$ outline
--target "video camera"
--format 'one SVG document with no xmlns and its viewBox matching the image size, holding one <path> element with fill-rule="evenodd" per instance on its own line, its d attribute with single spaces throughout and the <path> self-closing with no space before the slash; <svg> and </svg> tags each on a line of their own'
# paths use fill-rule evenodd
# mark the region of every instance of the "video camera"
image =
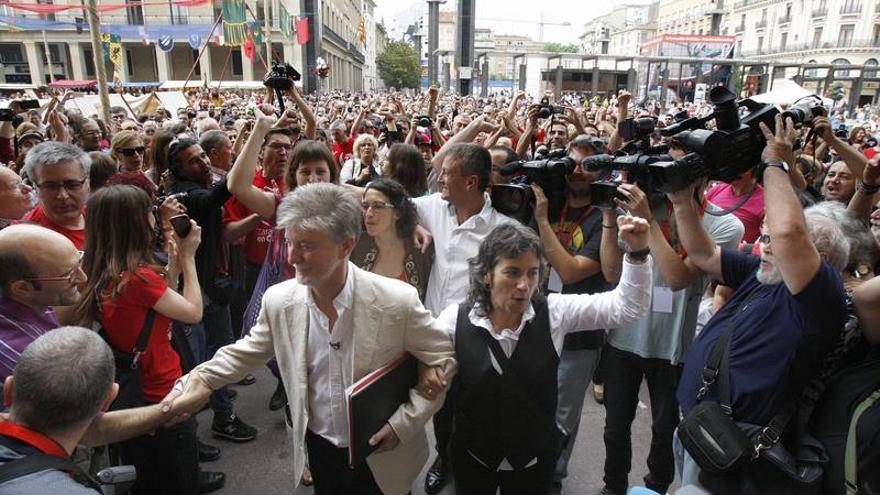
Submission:
<svg viewBox="0 0 880 495">
<path fill-rule="evenodd" d="M 430 128 L 432 124 L 432 120 L 429 116 L 425 115 L 422 115 L 417 117 L 418 126 L 428 128 Z"/>
<path fill-rule="evenodd" d="M 291 64 L 279 62 L 274 62 L 270 70 L 264 78 L 263 82 L 265 86 L 274 90 L 276 94 L 281 114 L 285 111 L 282 92 L 291 90 L 294 86 L 294 82 L 301 80 L 301 75 Z"/>
<path fill-rule="evenodd" d="M 538 108 L 538 117 L 542 119 L 546 119 L 550 117 L 555 114 L 565 114 L 565 109 L 559 106 L 551 105 L 548 97 L 543 97 L 540 101 Z"/>
<path fill-rule="evenodd" d="M 542 154 L 536 155 L 535 159 L 530 161 L 522 160 L 509 163 L 497 171 L 503 176 L 510 176 L 520 173 L 510 184 L 494 184 L 491 189 L 491 199 L 493 207 L 498 211 L 514 218 L 525 224 L 529 223 L 532 215 L 535 202 L 534 194 L 530 186 L 535 183 L 543 189 L 550 203 L 548 208 L 551 213 L 560 211 L 565 197 L 566 176 L 572 173 L 576 165 L 575 161 L 568 157 L 566 149 L 556 149 Z"/>
<path fill-rule="evenodd" d="M 709 91 L 708 100 L 714 111 L 705 117 L 692 117 L 660 130 L 662 136 L 669 137 L 689 154 L 679 159 L 673 159 L 660 147 L 645 150 L 628 148 L 614 156 L 600 155 L 587 158 L 583 164 L 588 171 L 608 173 L 612 170 L 626 170 L 630 182 L 638 182 L 640 187 L 647 192 L 657 191 L 667 193 L 679 190 L 701 178 L 730 182 L 759 165 L 766 140 L 758 124 L 762 123 L 775 130 L 775 116 L 781 112 L 783 119 L 791 118 L 795 125 L 811 126 L 814 118 L 825 115 L 825 110 L 818 98 L 799 102 L 782 111 L 774 105 L 758 103 L 750 99 L 737 100 L 734 94 L 722 86 L 716 86 Z M 643 122 L 625 125 L 637 135 L 644 135 L 648 125 Z M 740 107 L 750 112 L 740 119 Z M 714 130 L 707 129 L 707 124 L 714 120 Z"/>
</svg>

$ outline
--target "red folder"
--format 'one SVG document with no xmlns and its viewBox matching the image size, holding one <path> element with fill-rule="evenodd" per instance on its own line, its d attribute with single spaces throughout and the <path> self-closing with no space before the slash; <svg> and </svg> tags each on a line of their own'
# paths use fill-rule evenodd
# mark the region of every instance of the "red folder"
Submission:
<svg viewBox="0 0 880 495">
<path fill-rule="evenodd" d="M 409 391 L 416 386 L 418 379 L 418 361 L 412 356 L 406 353 L 390 363 L 370 373 L 347 388 L 345 394 L 348 411 L 349 435 L 349 466 L 354 467 L 360 465 L 378 446 L 369 446 L 369 439 L 381 429 L 399 406 L 409 400 Z"/>
</svg>

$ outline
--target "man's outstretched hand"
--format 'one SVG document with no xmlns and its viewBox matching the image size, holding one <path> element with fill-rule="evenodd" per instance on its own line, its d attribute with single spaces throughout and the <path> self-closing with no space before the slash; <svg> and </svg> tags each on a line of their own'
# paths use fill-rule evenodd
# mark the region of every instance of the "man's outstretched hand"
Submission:
<svg viewBox="0 0 880 495">
<path fill-rule="evenodd" d="M 175 416 L 179 416 L 183 414 L 196 414 L 208 400 L 213 391 L 200 379 L 187 374 L 177 380 L 171 390 L 161 402 L 162 413 L 172 412 Z"/>
</svg>

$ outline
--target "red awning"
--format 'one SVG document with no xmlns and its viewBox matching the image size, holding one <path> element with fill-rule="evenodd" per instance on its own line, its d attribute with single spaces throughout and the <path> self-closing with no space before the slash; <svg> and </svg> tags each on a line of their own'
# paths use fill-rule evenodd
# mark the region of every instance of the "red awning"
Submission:
<svg viewBox="0 0 880 495">
<path fill-rule="evenodd" d="M 55 82 L 49 83 L 48 87 L 55 88 L 69 89 L 76 88 L 91 88 L 96 86 L 97 80 L 56 80 Z"/>
</svg>

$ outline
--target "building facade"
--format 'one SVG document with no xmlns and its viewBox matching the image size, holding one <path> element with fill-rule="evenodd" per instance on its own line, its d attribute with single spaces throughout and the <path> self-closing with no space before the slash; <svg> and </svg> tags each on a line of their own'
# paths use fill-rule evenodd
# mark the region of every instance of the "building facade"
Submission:
<svg viewBox="0 0 880 495">
<path fill-rule="evenodd" d="M 715 10 L 716 2 L 712 0 L 660 0 L 657 17 L 657 34 L 678 34 L 707 35 L 711 34 L 711 20 L 710 13 Z M 719 34 L 728 34 L 723 32 Z"/>
<path fill-rule="evenodd" d="M 223 30 L 221 25 L 212 32 L 212 27 L 221 14 L 222 2 L 214 0 L 198 5 L 186 7 L 174 5 L 140 5 L 99 13 L 102 28 L 122 35 L 122 64 L 116 76 L 123 82 L 160 82 L 185 79 L 211 81 L 261 80 L 267 70 L 266 44 L 255 47 L 259 54 L 253 61 L 245 56 L 241 47 L 229 47 L 214 43 Z M 41 30 L 0 30 L 0 82 L 41 85 L 50 82 L 50 72 L 55 79 L 88 80 L 97 78 L 88 27 L 82 24 L 83 11 L 74 9 L 51 14 L 37 14 L 3 5 L 1 13 L 21 22 L 48 21 L 63 23 L 45 30 L 45 40 Z M 326 83 L 328 88 L 360 89 L 364 87 L 365 47 L 357 42 L 357 28 L 362 16 L 363 5 L 352 0 L 314 0 L 320 7 L 318 18 L 321 53 L 331 66 L 331 75 Z M 247 21 L 270 19 L 269 34 L 271 59 L 284 60 L 305 73 L 302 45 L 297 45 L 295 32 L 289 39 L 284 36 L 279 25 L 281 1 L 291 16 L 301 16 L 303 2 L 299 0 L 247 0 Z M 169 33 L 173 41 L 168 52 L 159 47 L 157 33 Z M 74 3 L 74 0 L 22 0 L 23 3 L 46 4 Z M 102 0 L 101 5 L 124 4 L 124 0 Z M 197 64 L 196 59 L 206 39 L 210 40 Z M 113 79 L 113 68 L 108 63 L 108 79 Z"/>
</svg>

